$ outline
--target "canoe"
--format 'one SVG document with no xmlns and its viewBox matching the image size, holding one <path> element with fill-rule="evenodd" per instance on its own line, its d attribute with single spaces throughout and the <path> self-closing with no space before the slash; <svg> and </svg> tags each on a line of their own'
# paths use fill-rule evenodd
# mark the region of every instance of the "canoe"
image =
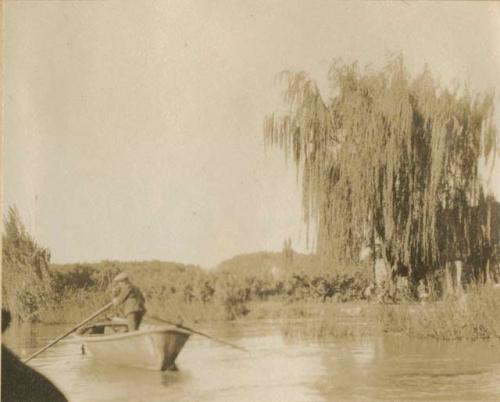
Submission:
<svg viewBox="0 0 500 402">
<path fill-rule="evenodd" d="M 118 365 L 158 370 L 176 369 L 175 361 L 191 333 L 173 326 L 165 325 L 160 326 L 143 324 L 138 331 L 126 332 L 127 325 L 122 322 L 111 321 L 89 325 L 79 330 L 74 336 L 76 341 L 83 345 L 82 350 L 90 352 L 92 356 L 98 360 Z"/>
</svg>

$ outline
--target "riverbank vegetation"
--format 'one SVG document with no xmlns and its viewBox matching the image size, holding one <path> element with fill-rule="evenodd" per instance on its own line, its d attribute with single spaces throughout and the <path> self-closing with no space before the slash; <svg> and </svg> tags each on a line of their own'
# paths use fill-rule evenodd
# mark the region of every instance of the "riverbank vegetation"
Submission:
<svg viewBox="0 0 500 402">
<path fill-rule="evenodd" d="M 28 232 L 22 223 L 19 213 L 16 208 L 9 208 L 4 220 L 4 231 L 2 238 L 2 306 L 9 310 L 14 318 L 29 321 L 36 320 L 39 310 L 44 306 L 53 302 L 54 293 L 52 276 L 49 268 L 50 256 L 50 251 L 39 245 Z"/>
<path fill-rule="evenodd" d="M 130 262 L 109 261 L 60 265 L 50 263 L 50 252 L 38 244 L 25 229 L 16 210 L 10 208 L 5 219 L 2 254 L 3 266 L 3 302 L 17 320 L 52 323 L 75 322 L 91 314 L 110 300 L 109 288 L 114 275 L 124 270 L 145 295 L 149 315 L 181 323 L 223 320 L 316 318 L 314 323 L 300 329 L 285 326 L 285 333 L 317 339 L 332 336 L 363 336 L 368 333 L 392 332 L 419 337 L 442 339 L 470 339 L 499 338 L 500 330 L 496 315 L 500 306 L 499 292 L 492 284 L 499 281 L 500 205 L 488 191 L 478 165 L 490 166 L 496 152 L 497 131 L 493 123 L 493 97 L 491 93 L 476 93 L 467 89 L 448 89 L 440 85 L 427 70 L 415 78 L 409 75 L 399 57 L 379 71 L 362 70 L 356 65 L 334 64 L 329 75 L 333 92 L 327 99 L 305 73 L 284 73 L 288 111 L 284 114 L 275 113 L 266 120 L 265 133 L 268 144 L 280 147 L 301 172 L 306 225 L 317 229 L 317 251 L 312 255 L 295 254 L 288 239 L 282 253 L 258 253 L 233 257 L 208 271 L 197 266 L 158 261 Z M 374 266 L 379 259 L 388 271 L 385 283 L 376 278 Z M 372 251 L 360 262 L 360 255 L 367 248 Z"/>
<path fill-rule="evenodd" d="M 318 341 L 341 337 L 355 338 L 392 333 L 422 338 L 449 340 L 500 339 L 500 324 L 496 317 L 500 307 L 500 289 L 490 284 L 476 285 L 472 282 L 462 292 L 424 303 L 411 296 L 395 300 L 367 299 L 365 290 L 374 278 L 370 264 L 325 271 L 320 265 L 316 256 L 286 252 L 280 253 L 259 253 L 237 256 L 208 271 L 197 266 L 157 261 L 139 262 L 105 261 L 93 264 L 49 264 L 39 269 L 40 259 L 26 257 L 29 253 L 12 252 L 16 247 L 36 253 L 43 249 L 27 234 L 16 211 L 12 210 L 8 216 L 4 241 L 4 257 L 10 264 L 4 266 L 3 277 L 4 306 L 16 314 L 19 320 L 49 323 L 76 323 L 109 302 L 111 281 L 118 272 L 126 271 L 145 294 L 149 317 L 156 316 L 180 323 L 190 324 L 226 320 L 253 320 L 272 319 L 281 321 L 284 335 L 291 339 L 307 339 Z M 23 254 L 27 263 L 19 266 L 11 265 L 13 261 L 19 261 Z"/>
<path fill-rule="evenodd" d="M 466 340 L 489 339 L 500 339 L 500 320 L 498 320 L 498 312 L 500 308 L 500 287 L 487 285 L 469 287 L 466 293 L 449 296 L 442 300 L 428 305 L 416 305 L 406 304 L 394 306 L 384 306 L 380 312 L 380 321 L 385 332 L 394 332 L 420 338 L 430 338 L 442 340 Z"/>
<path fill-rule="evenodd" d="M 282 305 L 290 305 L 289 312 L 306 303 L 324 303 L 334 300 L 340 302 L 359 300 L 370 281 L 370 270 L 338 272 L 321 272 L 314 269 L 315 256 L 296 255 L 291 265 L 286 268 L 282 267 L 282 253 L 263 253 L 234 257 L 209 271 L 193 266 L 158 261 L 126 263 L 107 261 L 95 264 L 52 265 L 54 291 L 61 302 L 57 307 L 48 306 L 40 311 L 40 319 L 46 321 L 59 321 L 66 317 L 85 316 L 110 299 L 109 288 L 113 277 L 120 271 L 128 272 L 132 282 L 141 288 L 146 298 L 149 315 L 161 317 L 178 322 L 195 322 L 219 320 L 232 320 L 245 317 L 252 318 L 268 318 L 282 314 Z"/>
<path fill-rule="evenodd" d="M 26 230 L 16 210 L 12 208 L 6 216 L 5 232 L 3 236 L 3 277 L 2 285 L 4 307 L 8 308 L 15 319 L 22 321 L 40 321 L 48 323 L 74 322 L 87 316 L 109 302 L 111 295 L 109 290 L 113 276 L 122 271 L 128 272 L 133 283 L 140 287 L 146 298 L 149 314 L 179 322 L 197 322 L 211 320 L 232 320 L 247 316 L 251 318 L 265 318 L 278 315 L 282 312 L 281 304 L 295 305 L 288 310 L 300 312 L 300 304 L 327 302 L 333 300 L 341 302 L 359 300 L 371 280 L 371 270 L 365 265 L 324 271 L 318 268 L 317 258 L 313 255 L 301 255 L 285 249 L 283 253 L 268 253 L 264 252 L 233 257 L 211 270 L 205 270 L 197 266 L 158 261 L 132 262 L 105 261 L 97 263 L 50 264 L 50 253 L 36 243 Z"/>
<path fill-rule="evenodd" d="M 374 278 L 370 263 L 324 271 L 316 256 L 286 252 L 280 253 L 259 253 L 237 256 L 208 271 L 196 266 L 157 261 L 139 262 L 106 261 L 93 264 L 40 265 L 41 259 L 32 258 L 43 250 L 26 232 L 16 211 L 12 210 L 7 217 L 4 238 L 4 261 L 3 279 L 4 306 L 10 309 L 19 320 L 49 323 L 74 323 L 86 317 L 107 303 L 110 298 L 109 287 L 114 276 L 121 271 L 128 272 L 132 281 L 142 289 L 147 301 L 148 314 L 180 323 L 199 323 L 223 320 L 253 320 L 272 319 L 281 321 L 284 335 L 291 339 L 326 340 L 333 337 L 359 337 L 395 333 L 416 337 L 449 340 L 500 339 L 500 324 L 496 317 L 500 307 L 500 289 L 490 284 L 475 286 L 473 281 L 462 292 L 422 304 L 410 296 L 386 303 L 379 299 L 367 299 L 365 291 Z M 297 320 L 307 320 L 307 325 L 297 325 Z M 23 257 L 24 264 L 15 265 Z M 44 254 L 48 260 L 50 255 L 47 250 Z"/>
<path fill-rule="evenodd" d="M 323 306 L 319 309 L 309 306 L 308 313 L 303 314 L 303 318 L 314 318 L 313 321 L 297 323 L 292 320 L 283 322 L 283 333 L 290 339 L 321 341 L 327 341 L 333 338 L 357 338 L 380 336 L 387 334 L 406 336 L 422 339 L 432 339 L 444 341 L 458 341 L 493 340 L 500 341 L 500 322 L 497 317 L 500 306 L 500 287 L 488 285 L 471 286 L 465 294 L 448 296 L 444 299 L 429 303 L 404 302 L 395 304 L 376 304 L 363 302 L 342 304 L 332 304 Z"/>
</svg>

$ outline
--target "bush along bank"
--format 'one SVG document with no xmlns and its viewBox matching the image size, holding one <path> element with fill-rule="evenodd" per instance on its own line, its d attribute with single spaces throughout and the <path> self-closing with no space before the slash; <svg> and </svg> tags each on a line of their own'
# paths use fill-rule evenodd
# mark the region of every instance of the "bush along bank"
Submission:
<svg viewBox="0 0 500 402">
<path fill-rule="evenodd" d="M 43 308 L 39 313 L 40 320 L 44 322 L 57 322 L 83 318 L 111 298 L 108 290 L 114 275 L 121 271 L 127 271 L 131 279 L 145 294 L 149 314 L 180 321 L 233 320 L 247 316 L 256 317 L 252 309 L 260 309 L 260 318 L 270 318 L 276 316 L 275 305 L 302 305 L 322 303 L 355 301 L 363 297 L 363 291 L 370 279 L 358 272 L 353 275 L 342 273 L 333 274 L 329 272 L 306 273 L 299 266 L 286 269 L 278 276 L 270 270 L 255 270 L 256 272 L 234 273 L 229 269 L 206 271 L 198 267 L 164 262 L 153 261 L 136 263 L 104 262 L 93 264 L 77 264 L 52 266 L 54 281 L 54 303 Z M 261 307 L 268 304 L 269 308 Z"/>
</svg>

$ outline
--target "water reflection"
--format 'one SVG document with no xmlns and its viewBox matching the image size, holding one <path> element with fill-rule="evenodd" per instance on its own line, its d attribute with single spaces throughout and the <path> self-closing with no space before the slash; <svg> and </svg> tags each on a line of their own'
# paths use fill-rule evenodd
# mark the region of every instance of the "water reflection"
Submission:
<svg viewBox="0 0 500 402">
<path fill-rule="evenodd" d="M 358 340 L 341 339 L 319 344 L 303 341 L 291 342 L 282 335 L 278 324 L 270 322 L 221 324 L 199 329 L 248 348 L 252 353 L 244 353 L 196 336 L 189 340 L 177 361 L 180 371 L 163 373 L 131 368 L 116 367 L 96 361 L 88 355 L 82 355 L 78 343 L 62 342 L 33 361 L 33 365 L 54 381 L 69 397 L 72 402 L 122 401 L 291 401 L 382 400 L 496 400 L 500 394 L 500 349 L 497 344 L 479 343 L 448 343 L 412 340 L 402 337 L 375 337 Z M 7 344 L 16 351 L 27 355 L 65 331 L 65 327 L 35 326 L 12 329 L 7 335 Z"/>
<path fill-rule="evenodd" d="M 36 349 L 36 345 L 41 340 L 37 338 L 41 335 L 37 330 L 37 326 L 29 323 L 16 324 L 12 323 L 11 325 L 2 336 L 4 342 L 7 342 L 8 346 L 18 354 L 24 357 L 28 355 L 31 351 Z"/>
<path fill-rule="evenodd" d="M 497 400 L 500 390 L 500 354 L 494 345 L 483 343 L 447 343 L 432 341 L 413 340 L 402 337 L 385 336 L 360 342 L 346 341 L 339 341 L 329 346 L 329 352 L 324 354 L 323 362 L 329 375 L 321 381 L 318 385 L 325 400 L 447 400 L 451 401 L 462 400 Z"/>
</svg>

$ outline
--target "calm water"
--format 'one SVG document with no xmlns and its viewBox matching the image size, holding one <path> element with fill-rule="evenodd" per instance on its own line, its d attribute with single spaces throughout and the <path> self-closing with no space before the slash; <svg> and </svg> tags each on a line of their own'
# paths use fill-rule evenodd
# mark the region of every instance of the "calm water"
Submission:
<svg viewBox="0 0 500 402">
<path fill-rule="evenodd" d="M 444 343 L 410 340 L 403 337 L 384 337 L 359 340 L 337 340 L 320 344 L 303 341 L 289 341 L 283 335 L 278 323 L 261 322 L 229 324 L 200 328 L 214 335 L 239 344 L 253 352 L 249 354 L 217 344 L 202 337 L 192 336 L 176 361 L 181 371 L 161 373 L 137 369 L 115 367 L 94 361 L 90 356 L 81 354 L 79 345 L 65 342 L 59 344 L 29 363 L 54 381 L 66 394 L 74 402 L 127 401 L 318 401 L 352 400 L 361 401 L 386 400 L 479 400 L 500 400 L 500 346 L 493 343 Z M 4 341 L 19 354 L 26 356 L 63 332 L 67 328 L 58 326 L 32 326 L 10 329 Z"/>
</svg>

